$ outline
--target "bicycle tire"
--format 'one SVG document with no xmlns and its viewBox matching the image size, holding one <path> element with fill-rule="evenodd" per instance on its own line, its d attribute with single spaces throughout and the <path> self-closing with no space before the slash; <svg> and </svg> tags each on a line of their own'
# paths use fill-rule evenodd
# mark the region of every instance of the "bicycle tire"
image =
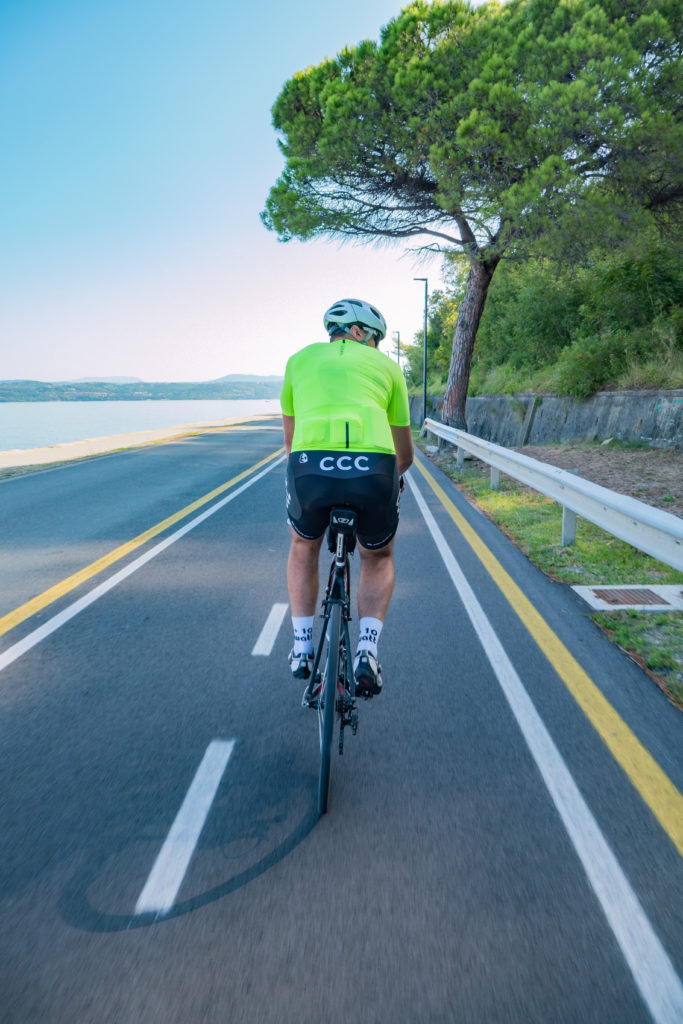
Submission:
<svg viewBox="0 0 683 1024">
<path fill-rule="evenodd" d="M 320 767 L 318 793 L 318 814 L 323 815 L 327 812 L 330 779 L 332 746 L 337 694 L 337 685 L 342 622 L 341 618 L 342 612 L 341 605 L 336 603 L 332 605 L 328 629 L 328 655 L 323 686 L 324 701 L 323 726 L 320 748 Z"/>
</svg>

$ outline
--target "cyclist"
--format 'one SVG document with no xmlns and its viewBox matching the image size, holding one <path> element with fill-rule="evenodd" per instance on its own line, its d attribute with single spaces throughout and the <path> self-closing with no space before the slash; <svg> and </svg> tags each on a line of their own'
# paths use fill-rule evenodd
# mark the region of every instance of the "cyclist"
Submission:
<svg viewBox="0 0 683 1024">
<path fill-rule="evenodd" d="M 358 543 L 361 559 L 358 593 L 359 637 L 353 666 L 357 694 L 368 697 L 379 694 L 383 685 L 377 647 L 394 584 L 393 545 L 399 517 L 399 476 L 409 468 L 414 457 L 406 384 L 398 364 L 377 349 L 387 330 L 385 319 L 373 305 L 359 299 L 343 299 L 331 306 L 322 318 L 331 343 L 313 343 L 294 354 L 288 361 L 281 396 L 287 465 L 287 511 L 292 537 L 286 573 L 295 641 L 289 659 L 293 677 L 308 680 L 313 665 L 313 624 L 318 591 L 318 556 L 332 506 L 345 505 L 358 509 Z"/>
</svg>

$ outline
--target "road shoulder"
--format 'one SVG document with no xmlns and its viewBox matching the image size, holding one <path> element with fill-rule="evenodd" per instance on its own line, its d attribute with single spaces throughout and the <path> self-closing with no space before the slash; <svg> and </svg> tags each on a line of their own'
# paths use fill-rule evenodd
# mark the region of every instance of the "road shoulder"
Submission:
<svg viewBox="0 0 683 1024">
<path fill-rule="evenodd" d="M 424 454 L 449 477 L 467 499 L 495 523 L 522 552 L 549 577 L 559 582 L 586 585 L 666 582 L 683 584 L 683 576 L 640 553 L 634 562 L 623 559 L 624 549 L 634 550 L 587 523 L 582 524 L 600 539 L 592 545 L 601 549 L 599 569 L 591 559 L 587 545 L 577 544 L 567 549 L 559 545 L 559 528 L 553 521 L 561 516 L 559 506 L 514 480 L 501 477 L 501 491 L 490 491 L 486 483 L 489 467 L 475 459 L 467 460 L 463 469 L 458 469 L 454 447 L 445 444 L 439 448 L 417 441 Z M 577 444 L 548 446 L 541 449 L 523 449 L 524 454 L 570 470 L 581 469 L 581 475 L 615 489 L 618 482 L 620 491 L 674 514 L 679 514 L 680 497 L 676 498 L 676 481 L 683 470 L 683 453 Z M 608 638 L 626 653 L 666 695 L 675 706 L 683 711 L 683 613 L 674 611 L 661 613 L 626 610 L 590 615 L 593 620 Z M 620 574 L 636 572 L 638 578 L 622 578 Z M 547 539 L 538 539 L 542 529 L 548 529 Z"/>
</svg>

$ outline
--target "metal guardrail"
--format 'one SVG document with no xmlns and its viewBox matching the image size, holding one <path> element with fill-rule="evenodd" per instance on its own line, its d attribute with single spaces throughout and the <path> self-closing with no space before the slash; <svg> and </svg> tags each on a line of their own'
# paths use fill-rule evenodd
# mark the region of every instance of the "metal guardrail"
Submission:
<svg viewBox="0 0 683 1024">
<path fill-rule="evenodd" d="M 548 496 L 563 506 L 562 545 L 575 542 L 577 514 L 640 550 L 683 572 L 683 521 L 676 516 L 552 466 L 427 418 L 422 429 L 458 447 L 458 464 L 462 465 L 464 451 L 490 465 L 492 489 L 498 486 L 501 472 Z"/>
</svg>

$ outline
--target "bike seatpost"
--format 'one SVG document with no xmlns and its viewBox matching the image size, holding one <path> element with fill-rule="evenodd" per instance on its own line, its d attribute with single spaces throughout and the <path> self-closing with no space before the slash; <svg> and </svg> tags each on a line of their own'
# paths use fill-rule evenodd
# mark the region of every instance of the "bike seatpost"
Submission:
<svg viewBox="0 0 683 1024">
<path fill-rule="evenodd" d="M 340 532 L 337 535 L 337 543 L 335 561 L 336 568 L 341 568 L 345 562 L 345 535 Z"/>
</svg>

